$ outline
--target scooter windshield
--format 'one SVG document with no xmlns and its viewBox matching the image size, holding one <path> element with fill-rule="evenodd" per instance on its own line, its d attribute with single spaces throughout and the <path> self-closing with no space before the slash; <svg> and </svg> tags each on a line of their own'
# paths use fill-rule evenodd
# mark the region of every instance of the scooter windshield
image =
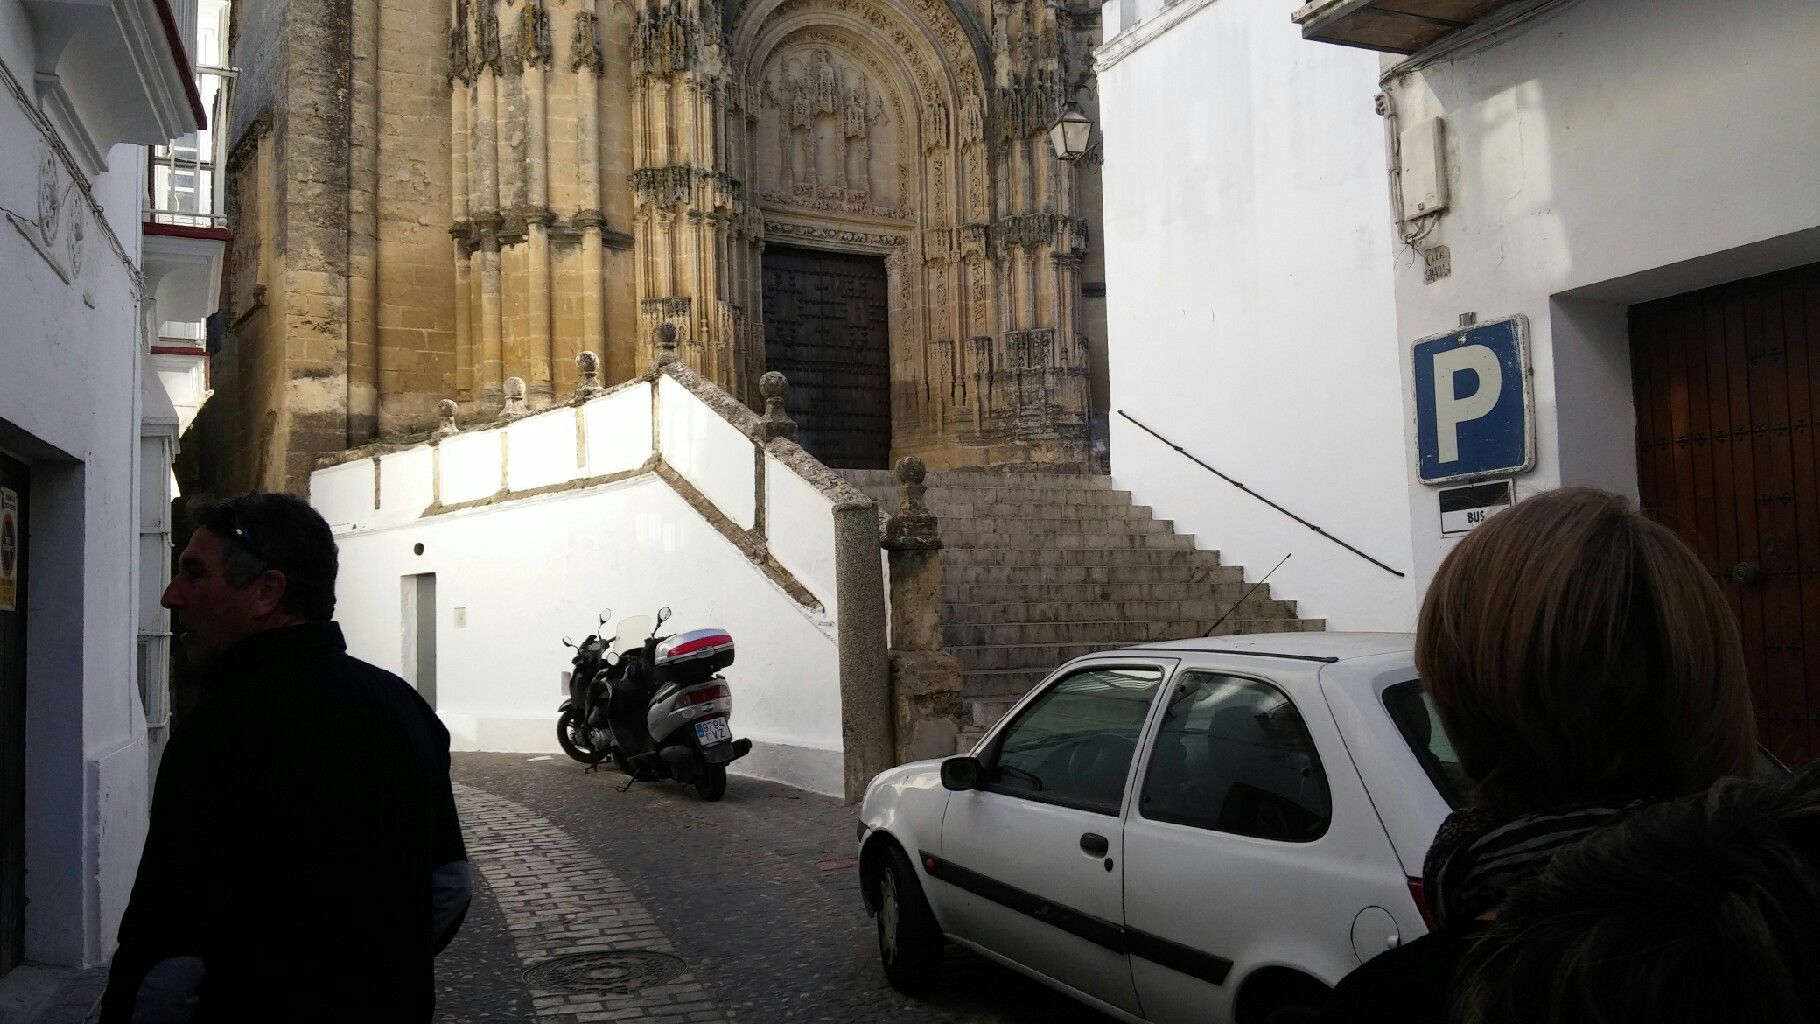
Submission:
<svg viewBox="0 0 1820 1024">
<path fill-rule="evenodd" d="M 610 648 L 617 654 L 622 655 L 641 648 L 645 640 L 651 635 L 654 628 L 654 619 L 648 615 L 626 617 L 620 623 Z"/>
</svg>

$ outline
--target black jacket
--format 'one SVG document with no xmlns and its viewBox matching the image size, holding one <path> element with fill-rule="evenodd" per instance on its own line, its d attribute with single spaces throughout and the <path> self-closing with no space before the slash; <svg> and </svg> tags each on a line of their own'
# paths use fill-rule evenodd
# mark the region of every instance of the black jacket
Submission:
<svg viewBox="0 0 1820 1024">
<path fill-rule="evenodd" d="M 1475 923 L 1465 928 L 1445 928 L 1422 936 L 1398 948 L 1381 953 L 1351 972 L 1336 986 L 1320 1018 L 1321 1024 L 1364 1024 L 1391 1020 L 1404 1024 L 1447 1024 L 1449 1017 L 1450 986 L 1461 958 L 1482 926 Z"/>
<path fill-rule="evenodd" d="M 205 968 L 195 1022 L 352 1020 L 428 1021 L 434 1006 L 430 876 L 437 866 L 465 859 L 449 778 L 449 736 L 428 705 L 400 678 L 348 656 L 339 627 L 324 622 L 272 630 L 241 641 L 209 669 L 199 706 L 176 728 L 163 757 L 152 802 L 149 833 L 113 961 L 102 1021 L 127 1021 L 146 971 L 171 957 L 200 957 Z"/>
</svg>

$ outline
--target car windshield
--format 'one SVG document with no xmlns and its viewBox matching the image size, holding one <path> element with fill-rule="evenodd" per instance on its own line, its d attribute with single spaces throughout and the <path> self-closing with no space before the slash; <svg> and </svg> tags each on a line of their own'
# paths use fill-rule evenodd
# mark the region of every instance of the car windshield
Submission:
<svg viewBox="0 0 1820 1024">
<path fill-rule="evenodd" d="M 1442 725 L 1431 700 L 1417 680 L 1390 686 L 1383 694 L 1385 707 L 1407 743 L 1439 792 L 1453 809 L 1465 806 L 1469 786 L 1457 754 Z"/>
</svg>

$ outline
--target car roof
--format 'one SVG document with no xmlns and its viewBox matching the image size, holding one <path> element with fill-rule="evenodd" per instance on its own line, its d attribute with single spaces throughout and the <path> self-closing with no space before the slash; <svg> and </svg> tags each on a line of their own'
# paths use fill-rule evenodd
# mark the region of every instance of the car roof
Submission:
<svg viewBox="0 0 1820 1024">
<path fill-rule="evenodd" d="M 1207 653 L 1230 654 L 1330 663 L 1413 651 L 1414 634 L 1403 633 L 1330 632 L 1287 632 L 1243 635 L 1222 635 L 1143 644 L 1121 649 L 1119 653 L 1144 651 L 1162 653 Z"/>
</svg>

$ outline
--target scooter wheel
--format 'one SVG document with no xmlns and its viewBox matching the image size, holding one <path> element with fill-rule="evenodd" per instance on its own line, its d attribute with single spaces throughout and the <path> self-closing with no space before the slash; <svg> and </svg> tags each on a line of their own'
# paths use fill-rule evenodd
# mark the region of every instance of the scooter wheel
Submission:
<svg viewBox="0 0 1820 1024">
<path fill-rule="evenodd" d="M 724 765 L 704 766 L 693 784 L 699 796 L 707 802 L 719 801 L 725 794 L 727 786 L 727 773 Z"/>
<path fill-rule="evenodd" d="M 608 756 L 608 750 L 596 750 L 587 744 L 587 731 L 583 723 L 578 719 L 573 710 L 564 710 L 561 715 L 557 724 L 557 739 L 562 750 L 575 761 L 590 765 L 597 764 Z"/>
</svg>

